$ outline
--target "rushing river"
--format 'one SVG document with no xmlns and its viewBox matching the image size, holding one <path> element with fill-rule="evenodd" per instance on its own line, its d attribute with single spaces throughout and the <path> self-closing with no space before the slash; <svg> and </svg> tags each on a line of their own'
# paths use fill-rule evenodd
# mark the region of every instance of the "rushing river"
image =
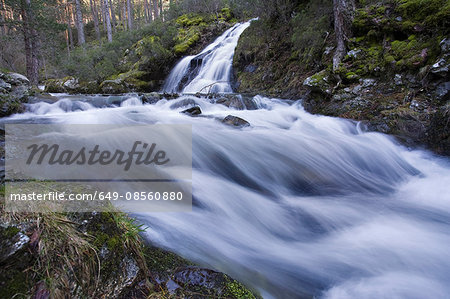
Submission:
<svg viewBox="0 0 450 299">
<path fill-rule="evenodd" d="M 186 95 L 174 100 L 162 100 L 153 104 L 142 104 L 140 97 L 60 96 L 58 102 L 30 104 L 26 113 L 10 117 L 2 122 L 101 124 L 193 124 L 193 211 L 188 213 L 153 213 L 136 215 L 150 227 L 145 233 L 148 239 L 201 264 L 225 272 L 258 290 L 266 298 L 441 298 L 448 298 L 450 290 L 450 161 L 421 150 L 410 150 L 396 143 L 392 137 L 378 133 L 364 131 L 358 124 L 346 120 L 310 114 L 304 111 L 300 101 L 291 102 L 257 96 L 252 99 L 254 110 L 236 110 L 202 97 Z M 247 120 L 252 126 L 240 129 L 227 126 L 218 121 L 231 114 Z M 191 117 L 179 112 L 194 105 L 199 106 L 206 117 Z"/>
</svg>

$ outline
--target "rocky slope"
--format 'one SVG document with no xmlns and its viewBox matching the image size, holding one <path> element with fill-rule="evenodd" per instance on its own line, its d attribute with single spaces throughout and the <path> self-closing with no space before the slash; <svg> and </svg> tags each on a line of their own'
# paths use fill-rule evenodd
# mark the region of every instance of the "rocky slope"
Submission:
<svg viewBox="0 0 450 299">
<path fill-rule="evenodd" d="M 327 1 L 312 1 L 300 8 L 289 23 L 274 24 L 270 21 L 256 21 L 241 37 L 235 54 L 234 63 L 237 92 L 254 94 L 259 93 L 290 99 L 303 99 L 305 108 L 314 113 L 347 118 L 364 122 L 369 129 L 395 135 L 403 142 L 409 145 L 425 145 L 439 154 L 450 155 L 450 108 L 449 99 L 450 81 L 449 77 L 450 51 L 449 25 L 450 1 L 431 0 L 425 1 L 410 0 L 406 1 L 359 1 L 353 22 L 353 36 L 348 42 L 348 53 L 336 73 L 331 70 L 335 44 L 333 30 L 331 3 Z"/>
</svg>

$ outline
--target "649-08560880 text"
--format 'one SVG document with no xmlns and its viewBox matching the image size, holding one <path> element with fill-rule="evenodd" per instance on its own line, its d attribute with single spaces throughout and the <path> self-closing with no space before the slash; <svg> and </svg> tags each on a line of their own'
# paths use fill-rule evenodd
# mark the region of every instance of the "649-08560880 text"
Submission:
<svg viewBox="0 0 450 299">
<path fill-rule="evenodd" d="M 182 201 L 184 197 L 184 193 L 180 191 L 172 191 L 161 192 L 143 191 L 127 192 L 123 193 L 117 192 L 102 192 L 96 191 L 92 193 L 75 193 L 55 192 L 39 193 L 35 192 L 27 193 L 10 193 L 8 199 L 11 201 L 97 201 L 114 201 L 118 200 L 137 201 Z"/>
</svg>

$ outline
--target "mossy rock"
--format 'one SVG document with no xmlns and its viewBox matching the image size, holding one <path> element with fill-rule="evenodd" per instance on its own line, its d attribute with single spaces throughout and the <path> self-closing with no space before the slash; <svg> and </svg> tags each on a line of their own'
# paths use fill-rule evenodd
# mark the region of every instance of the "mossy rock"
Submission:
<svg viewBox="0 0 450 299">
<path fill-rule="evenodd" d="M 203 28 L 199 26 L 194 26 L 196 27 L 191 27 L 187 29 L 183 28 L 178 29 L 178 34 L 176 40 L 176 44 L 173 49 L 175 54 L 179 56 L 180 55 L 185 53 L 200 40 L 200 37 L 202 33 Z"/>
<path fill-rule="evenodd" d="M 24 76 L 20 74 L 14 73 L 0 73 L 0 117 L 8 116 L 12 114 L 24 112 L 25 108 L 24 104 L 28 101 L 29 97 L 35 94 L 36 90 L 31 87 L 28 79 Z"/>
<path fill-rule="evenodd" d="M 184 27 L 189 27 L 202 24 L 206 24 L 206 21 L 204 17 L 199 15 L 193 14 L 185 14 L 177 18 L 176 23 L 177 24 Z"/>
<path fill-rule="evenodd" d="M 128 89 L 123 80 L 119 79 L 114 79 L 116 80 L 107 80 L 103 81 L 100 85 L 100 89 L 101 89 L 103 93 L 110 94 L 119 94 L 128 92 Z"/>
<path fill-rule="evenodd" d="M 330 83 L 329 74 L 327 70 L 324 70 L 311 76 L 305 79 L 304 83 L 303 81 L 303 85 L 304 85 L 315 91 L 326 94 L 330 94 L 331 92 L 331 87 Z"/>
<path fill-rule="evenodd" d="M 135 70 L 129 70 L 131 71 L 114 76 L 103 82 L 100 86 L 101 90 L 106 93 L 115 94 L 130 92 L 146 92 L 153 91 L 158 85 L 153 81 L 148 79 L 148 73 L 143 71 Z"/>
<path fill-rule="evenodd" d="M 25 112 L 24 100 L 18 99 L 8 96 L 0 95 L 0 117 L 5 117 L 13 114 Z"/>
</svg>

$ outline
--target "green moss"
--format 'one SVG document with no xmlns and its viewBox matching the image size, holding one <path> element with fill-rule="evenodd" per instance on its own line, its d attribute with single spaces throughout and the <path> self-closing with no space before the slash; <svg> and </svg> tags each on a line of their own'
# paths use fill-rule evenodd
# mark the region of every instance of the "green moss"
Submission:
<svg viewBox="0 0 450 299">
<path fill-rule="evenodd" d="M 319 84 L 326 78 L 328 74 L 325 72 L 320 72 L 318 73 L 317 73 L 311 76 L 311 83 L 314 84 Z"/>
<path fill-rule="evenodd" d="M 219 15 L 219 19 L 223 21 L 227 21 L 232 19 L 233 17 L 233 15 L 230 8 L 229 7 L 225 7 L 223 8 L 222 8 Z"/>
<path fill-rule="evenodd" d="M 402 41 L 398 40 L 391 41 L 391 48 L 387 57 L 393 57 L 397 61 L 396 66 L 398 68 L 417 68 L 425 62 L 426 56 L 423 56 L 422 53 L 427 48 L 426 52 L 433 55 L 434 49 L 433 45 L 431 41 L 424 41 L 418 40 L 415 35 L 410 35 L 407 40 Z M 391 58 L 388 59 L 392 62 Z"/>
<path fill-rule="evenodd" d="M 398 0 L 399 4 L 398 9 L 404 16 L 416 21 L 422 21 L 431 15 L 439 12 L 449 1 L 443 0 Z"/>
<path fill-rule="evenodd" d="M 114 237 L 109 237 L 106 243 L 108 249 L 112 251 L 114 251 L 120 249 L 122 247 L 122 243 L 120 239 L 120 236 L 112 236 Z"/>
<path fill-rule="evenodd" d="M 345 78 L 349 81 L 353 81 L 359 79 L 359 76 L 354 72 L 348 72 L 345 74 Z"/>
<path fill-rule="evenodd" d="M 20 230 L 16 227 L 12 226 L 10 226 L 3 230 L 3 237 L 7 239 L 14 237 Z"/>
<path fill-rule="evenodd" d="M 154 47 L 159 47 L 160 45 L 160 38 L 156 36 L 147 36 L 149 37 L 145 37 L 136 43 L 135 49 L 135 53 L 139 56 L 143 56 L 144 55 L 148 53 L 146 52 L 151 52 Z"/>
<path fill-rule="evenodd" d="M 174 46 L 174 51 L 176 55 L 180 55 L 184 53 L 200 39 L 200 34 L 198 33 L 194 33 L 185 37 L 185 39 L 180 41 L 181 42 Z"/>
<path fill-rule="evenodd" d="M 21 271 L 12 271 L 10 270 L 8 274 L 8 279 L 4 285 L 0 289 L 0 298 L 26 298 L 30 288 L 28 278 L 25 272 Z"/>
<path fill-rule="evenodd" d="M 377 8 L 376 7 L 376 12 L 378 16 L 381 16 L 385 14 L 387 8 L 385 6 L 381 6 Z"/>
<path fill-rule="evenodd" d="M 384 58 L 385 63 L 388 64 L 393 64 L 391 63 L 395 62 L 395 58 L 391 55 L 386 55 Z"/>
<path fill-rule="evenodd" d="M 227 277 L 227 280 L 224 295 L 226 297 L 237 298 L 256 299 L 255 295 L 253 293 L 240 283 Z"/>
<path fill-rule="evenodd" d="M 201 24 L 205 24 L 205 20 L 202 16 L 193 14 L 186 14 L 177 18 L 176 23 L 177 24 L 184 27 L 188 27 Z"/>
<path fill-rule="evenodd" d="M 192 27 L 188 29 L 183 28 L 179 29 L 176 41 L 176 44 L 173 49 L 176 55 L 180 55 L 184 53 L 197 42 L 200 38 L 201 32 L 201 28 L 199 27 Z"/>
<path fill-rule="evenodd" d="M 173 253 L 156 247 L 149 246 L 144 248 L 144 256 L 146 260 L 148 266 L 151 271 L 158 272 L 165 272 L 171 269 L 175 269 L 181 267 L 190 266 L 194 265 L 194 264 Z"/>
<path fill-rule="evenodd" d="M 401 29 L 404 31 L 408 32 L 413 31 L 414 27 L 418 24 L 417 23 L 407 19 L 408 20 L 406 20 L 401 23 Z"/>
<path fill-rule="evenodd" d="M 356 32 L 360 33 L 367 32 L 369 27 L 369 16 L 368 12 L 364 9 L 358 9 L 355 11 L 355 15 L 353 21 L 353 27 Z"/>
</svg>

